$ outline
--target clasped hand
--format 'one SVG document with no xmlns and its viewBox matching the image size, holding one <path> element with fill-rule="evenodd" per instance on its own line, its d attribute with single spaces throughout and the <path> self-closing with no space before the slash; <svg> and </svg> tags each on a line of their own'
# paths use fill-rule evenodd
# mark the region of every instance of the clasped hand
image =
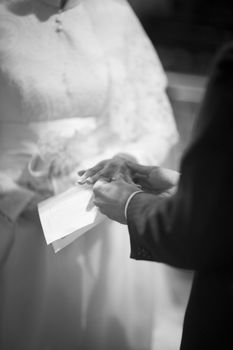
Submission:
<svg viewBox="0 0 233 350">
<path fill-rule="evenodd" d="M 100 210 L 100 211 L 111 219 L 119 222 L 126 225 L 126 219 L 124 213 L 125 205 L 130 195 L 135 192 L 140 190 L 154 194 L 169 193 L 176 185 L 180 175 L 175 171 L 155 166 L 146 166 L 140 165 L 126 157 L 116 156 L 111 159 L 101 161 L 93 167 L 89 169 L 79 171 L 80 178 L 79 183 L 82 184 L 88 183 L 93 185 L 94 203 Z"/>
</svg>

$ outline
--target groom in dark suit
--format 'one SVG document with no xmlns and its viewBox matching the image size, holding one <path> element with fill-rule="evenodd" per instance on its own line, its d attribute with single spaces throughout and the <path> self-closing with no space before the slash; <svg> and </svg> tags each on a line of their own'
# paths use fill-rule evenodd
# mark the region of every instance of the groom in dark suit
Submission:
<svg viewBox="0 0 233 350">
<path fill-rule="evenodd" d="M 177 188 L 173 190 L 174 178 L 168 170 L 155 167 L 145 167 L 129 162 L 127 164 L 132 176 L 141 185 L 142 191 L 133 184 L 127 183 L 124 179 L 115 177 L 112 182 L 101 179 L 94 184 L 95 203 L 102 212 L 114 220 L 128 224 L 131 246 L 131 258 L 142 260 L 148 260 L 160 262 L 182 268 L 196 270 L 191 293 L 185 317 L 181 347 L 182 350 L 233 349 L 233 185 L 233 44 L 229 44 L 221 53 L 216 60 L 190 146 L 182 159 L 180 175 Z"/>
</svg>

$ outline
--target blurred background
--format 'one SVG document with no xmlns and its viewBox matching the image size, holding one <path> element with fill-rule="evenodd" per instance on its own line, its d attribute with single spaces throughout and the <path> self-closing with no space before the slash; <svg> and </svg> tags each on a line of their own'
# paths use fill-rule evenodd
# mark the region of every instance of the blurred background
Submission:
<svg viewBox="0 0 233 350">
<path fill-rule="evenodd" d="M 168 77 L 168 92 L 173 108 L 180 136 L 180 142 L 172 151 L 167 163 L 177 169 L 179 165 L 181 155 L 189 141 L 195 119 L 196 118 L 205 87 L 208 74 L 210 70 L 213 57 L 218 50 L 226 43 L 232 40 L 233 36 L 233 2 L 225 0 L 129 0 L 130 3 L 155 47 L 166 72 Z"/>
</svg>

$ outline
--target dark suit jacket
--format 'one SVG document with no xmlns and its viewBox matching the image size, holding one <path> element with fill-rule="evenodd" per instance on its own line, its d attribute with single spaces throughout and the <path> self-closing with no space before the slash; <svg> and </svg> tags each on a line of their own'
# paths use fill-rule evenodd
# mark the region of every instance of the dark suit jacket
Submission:
<svg viewBox="0 0 233 350">
<path fill-rule="evenodd" d="M 186 311 L 181 350 L 233 349 L 233 207 L 232 203 L 233 197 L 233 44 L 229 44 L 216 59 L 196 126 L 191 144 L 181 162 L 181 176 L 176 194 L 169 198 L 161 198 L 145 193 L 140 193 L 133 198 L 128 208 L 128 223 L 131 245 L 131 258 L 156 261 L 182 268 L 196 270 L 189 303 Z"/>
</svg>

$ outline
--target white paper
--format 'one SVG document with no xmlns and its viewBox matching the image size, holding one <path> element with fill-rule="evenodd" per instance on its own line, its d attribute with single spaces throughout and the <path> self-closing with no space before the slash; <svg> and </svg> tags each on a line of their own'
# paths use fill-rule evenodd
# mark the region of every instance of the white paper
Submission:
<svg viewBox="0 0 233 350">
<path fill-rule="evenodd" d="M 96 226 L 100 222 L 104 219 L 103 218 L 101 214 L 99 216 L 97 213 L 97 218 L 99 218 L 99 221 L 98 219 L 92 224 L 88 225 L 83 228 L 76 231 L 60 239 L 53 242 L 52 243 L 53 248 L 56 253 L 71 243 L 79 237 L 90 230 L 92 228 Z"/>
<path fill-rule="evenodd" d="M 68 245 L 80 236 L 101 222 L 104 218 L 104 217 L 95 206 L 91 205 L 91 210 L 90 206 L 92 199 L 92 190 L 81 185 L 79 186 L 75 186 L 61 194 L 50 198 L 38 204 L 39 215 L 41 223 L 47 244 L 52 244 L 55 251 L 56 252 Z"/>
</svg>

